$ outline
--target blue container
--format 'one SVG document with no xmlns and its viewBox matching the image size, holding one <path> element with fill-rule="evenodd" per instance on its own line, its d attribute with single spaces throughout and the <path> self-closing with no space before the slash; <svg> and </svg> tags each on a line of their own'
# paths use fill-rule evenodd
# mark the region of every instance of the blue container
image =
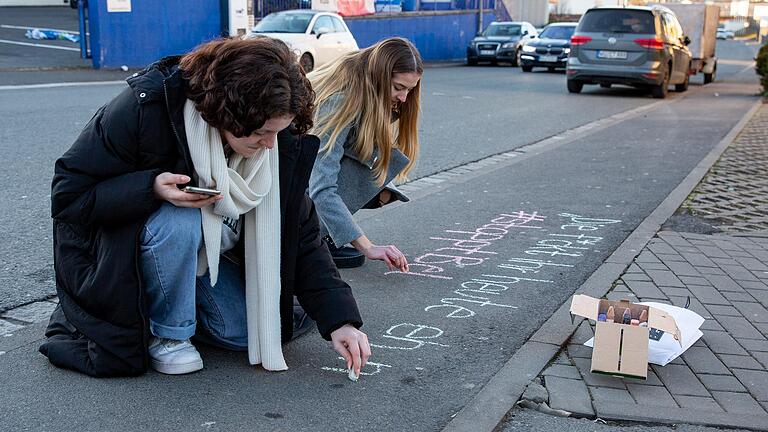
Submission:
<svg viewBox="0 0 768 432">
<path fill-rule="evenodd" d="M 404 11 L 408 11 L 408 12 L 417 10 L 417 0 L 405 0 L 403 1 L 402 10 Z"/>
<path fill-rule="evenodd" d="M 443 10 L 452 10 L 452 5 L 451 0 L 421 0 L 420 10 L 424 11 Z"/>
<path fill-rule="evenodd" d="M 375 9 L 376 13 L 398 13 L 402 11 L 402 7 L 401 2 L 403 0 L 375 0 Z"/>
</svg>

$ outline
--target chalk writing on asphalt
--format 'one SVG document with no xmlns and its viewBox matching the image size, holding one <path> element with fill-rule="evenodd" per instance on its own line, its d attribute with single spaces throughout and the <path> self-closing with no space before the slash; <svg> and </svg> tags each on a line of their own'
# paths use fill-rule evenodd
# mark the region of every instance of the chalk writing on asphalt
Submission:
<svg viewBox="0 0 768 432">
<path fill-rule="evenodd" d="M 383 368 L 390 368 L 393 366 L 369 361 L 365 367 L 365 371 L 361 370 L 360 375 L 365 376 L 370 376 L 379 374 Z M 321 367 L 322 370 L 346 374 L 348 374 L 348 369 L 335 367 Z M 343 357 L 338 357 L 339 360 L 345 361 Z"/>
<path fill-rule="evenodd" d="M 425 344 L 436 345 L 443 347 L 449 347 L 447 345 L 428 340 L 429 339 L 434 339 L 442 335 L 443 331 L 438 328 L 429 326 L 406 323 L 402 323 L 389 328 L 382 337 L 389 340 L 392 345 L 371 344 L 372 347 L 403 350 L 414 350 L 420 348 Z M 400 342 L 396 346 L 394 341 Z"/>
<path fill-rule="evenodd" d="M 408 273 L 393 271 L 384 274 L 405 278 L 427 278 L 440 280 L 451 294 L 424 306 L 425 317 L 431 317 L 461 320 L 473 317 L 489 309 L 513 311 L 518 307 L 509 303 L 504 294 L 510 289 L 533 286 L 544 286 L 555 282 L 548 273 L 564 268 L 575 267 L 567 261 L 581 257 L 602 240 L 595 232 L 610 225 L 619 224 L 621 220 L 586 217 L 570 213 L 558 213 L 555 230 L 523 249 L 520 256 L 506 257 L 492 247 L 517 232 L 527 230 L 542 230 L 547 217 L 536 212 L 519 211 L 496 215 L 487 223 L 472 230 L 447 230 L 429 239 L 438 243 L 435 248 L 413 259 Z M 422 323 L 399 323 L 391 326 L 371 346 L 385 352 L 411 352 L 431 347 L 435 349 L 446 349 L 451 346 L 441 339 L 445 332 L 436 326 Z M 360 375 L 376 375 L 394 366 L 388 364 L 369 362 Z M 334 367 L 322 367 L 323 370 L 347 374 L 347 369 Z M 474 275 L 462 275 L 476 270 Z"/>
</svg>

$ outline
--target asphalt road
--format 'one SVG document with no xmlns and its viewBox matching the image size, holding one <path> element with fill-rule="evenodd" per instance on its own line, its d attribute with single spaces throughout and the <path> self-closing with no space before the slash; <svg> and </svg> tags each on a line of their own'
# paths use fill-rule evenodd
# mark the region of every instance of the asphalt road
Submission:
<svg viewBox="0 0 768 432">
<path fill-rule="evenodd" d="M 418 178 L 502 152 L 514 149 L 596 120 L 654 102 L 647 95 L 629 88 L 603 89 L 588 86 L 582 95 L 568 95 L 565 91 L 564 74 L 543 72 L 523 73 L 517 68 L 480 66 L 476 67 L 429 68 L 424 76 L 423 111 L 420 134 L 422 145 L 421 158 L 412 178 Z M 53 163 L 70 145 L 98 107 L 120 92 L 124 84 L 98 84 L 55 88 L 29 88 L 0 90 L 0 149 L 6 160 L 0 179 L 5 186 L 0 191 L 2 202 L 9 203 L 0 212 L 6 223 L 6 241 L 0 244 L 0 311 L 54 294 L 49 215 L 49 197 Z M 737 42 L 726 42 L 721 45 L 721 79 L 747 67 L 754 49 Z M 671 92 L 672 101 L 679 96 Z"/>
<path fill-rule="evenodd" d="M 45 7 L 33 10 L 22 7 L 8 7 L 0 8 L 0 72 L 6 72 L 19 69 L 27 71 L 38 69 L 48 69 L 87 68 L 91 66 L 90 60 L 80 58 L 80 44 L 62 40 L 33 40 L 25 37 L 27 28 L 53 29 L 74 33 L 79 33 L 77 11 L 68 7 Z M 38 44 L 38 47 L 21 44 Z"/>
<path fill-rule="evenodd" d="M 756 100 L 757 87 L 754 72 L 747 69 L 752 49 L 732 41 L 721 46 L 720 83 L 674 96 L 645 113 L 563 144 L 542 147 L 512 163 L 416 193 L 411 203 L 360 216 L 362 226 L 374 241 L 393 242 L 410 256 L 413 274 L 387 274 L 380 262 L 342 273 L 354 288 L 375 353 L 360 383 L 349 383 L 329 345 L 313 334 L 284 347 L 290 371 L 274 375 L 246 365 L 244 355 L 203 348 L 206 370 L 184 378 L 150 374 L 134 379 L 94 380 L 50 367 L 38 353 L 32 340 L 0 357 L 0 376 L 12 377 L 0 394 L 6 430 L 104 429 L 319 430 L 436 430 L 444 426 L 525 341 L 728 132 Z M 563 74 L 524 74 L 513 68 L 459 67 L 430 69 L 425 73 L 423 138 L 424 152 L 415 178 L 521 146 L 595 120 L 653 102 L 635 91 L 590 89 L 583 95 L 566 95 Z M 51 292 L 47 208 L 51 163 L 66 147 L 95 107 L 119 90 L 118 86 L 0 91 L 0 141 L 13 165 L 3 173 L 7 185 L 2 202 L 18 204 L 3 209 L 9 235 L 3 246 L 2 300 L 11 303 Z M 57 105 L 58 110 L 36 109 L 21 101 L 32 99 Z M 475 243 L 455 244 L 474 235 Z M 22 106 L 12 111 L 12 101 Z"/>
<path fill-rule="evenodd" d="M 79 32 L 77 11 L 67 6 L 53 7 L 0 7 L 0 86 L 57 82 L 65 82 L 121 80 L 128 74 L 121 70 L 92 70 L 92 60 L 80 58 L 80 44 L 62 40 L 35 40 L 26 38 L 25 34 L 28 28 L 54 29 L 75 33 Z"/>
</svg>

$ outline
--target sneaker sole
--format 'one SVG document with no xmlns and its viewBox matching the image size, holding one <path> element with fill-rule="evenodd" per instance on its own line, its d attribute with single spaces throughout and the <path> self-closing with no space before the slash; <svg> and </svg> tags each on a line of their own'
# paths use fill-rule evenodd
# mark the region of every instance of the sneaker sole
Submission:
<svg viewBox="0 0 768 432">
<path fill-rule="evenodd" d="M 365 261 L 365 255 L 360 255 L 360 256 L 340 258 L 341 257 L 333 257 L 333 260 L 337 268 L 355 268 L 359 267 L 363 265 Z"/>
<path fill-rule="evenodd" d="M 173 375 L 177 375 L 186 374 L 198 371 L 203 369 L 203 364 L 202 360 L 184 364 L 169 364 L 158 362 L 152 359 L 151 363 L 151 367 L 158 372 L 165 374 Z"/>
</svg>

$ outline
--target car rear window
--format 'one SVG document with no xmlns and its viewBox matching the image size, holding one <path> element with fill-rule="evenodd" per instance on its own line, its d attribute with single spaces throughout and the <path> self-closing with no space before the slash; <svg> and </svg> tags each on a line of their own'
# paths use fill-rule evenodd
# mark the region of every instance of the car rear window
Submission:
<svg viewBox="0 0 768 432">
<path fill-rule="evenodd" d="M 484 31 L 484 36 L 515 36 L 521 34 L 521 25 L 491 25 Z"/>
<path fill-rule="evenodd" d="M 272 13 L 263 18 L 252 30 L 256 33 L 304 33 L 314 15 L 313 13 Z"/>
<path fill-rule="evenodd" d="M 547 26 L 539 35 L 540 38 L 545 39 L 557 39 L 566 40 L 570 39 L 574 32 L 576 26 Z"/>
<path fill-rule="evenodd" d="M 592 10 L 587 12 L 582 18 L 578 31 L 583 32 L 627 33 L 650 34 L 655 33 L 654 16 L 650 11 L 609 9 L 607 10 Z"/>
</svg>

